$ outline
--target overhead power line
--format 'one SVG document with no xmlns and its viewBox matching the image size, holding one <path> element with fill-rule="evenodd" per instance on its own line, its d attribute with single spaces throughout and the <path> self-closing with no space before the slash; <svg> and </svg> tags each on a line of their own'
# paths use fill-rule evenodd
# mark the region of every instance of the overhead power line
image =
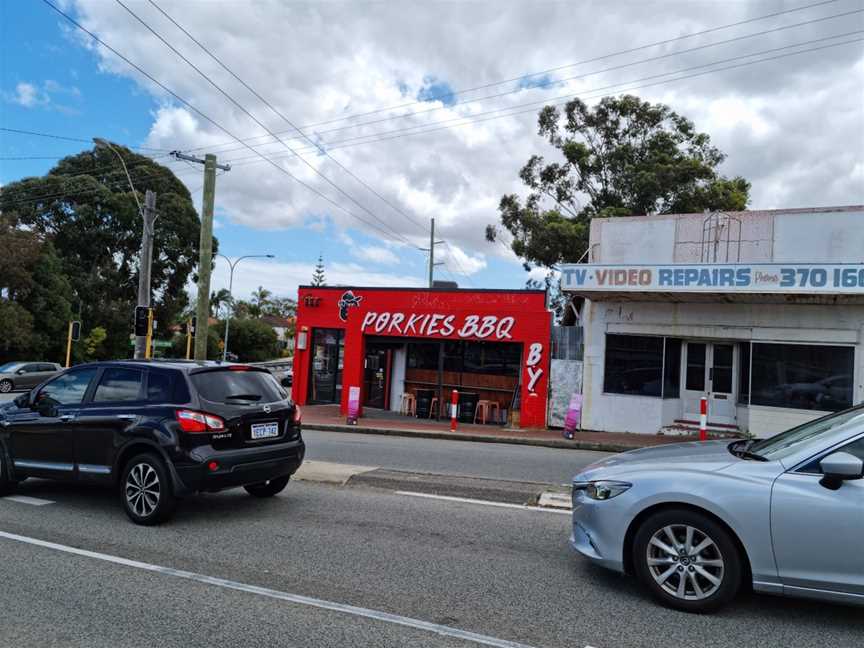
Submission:
<svg viewBox="0 0 864 648">
<path fill-rule="evenodd" d="M 109 189 L 116 189 L 129 186 L 125 174 L 123 177 L 111 182 L 102 182 L 98 186 L 72 191 L 65 191 L 47 194 L 42 194 L 34 196 L 27 194 L 27 192 L 20 191 L 18 192 L 29 196 L 26 198 L 18 200 L 10 199 L 9 193 L 4 193 L 0 199 L 0 206 L 10 207 L 14 207 L 26 204 L 45 202 L 49 202 L 74 196 L 81 196 L 98 192 L 105 188 Z M 86 173 L 60 177 L 67 177 L 71 180 L 77 177 L 86 176 Z M 179 174 L 175 174 L 178 179 L 183 176 Z M 145 178 L 135 178 L 139 182 Z M 189 171 L 185 175 L 192 175 Z M 133 167 L 129 167 L 131 173 Z M 198 175 L 197 169 L 195 175 Z M 190 194 L 195 193 L 190 191 Z"/>
<path fill-rule="evenodd" d="M 598 98 L 607 95 L 606 91 L 613 88 L 623 88 L 615 92 L 630 91 L 689 79 L 798 55 L 859 42 L 862 39 L 854 39 L 777 55 L 680 76 L 647 83 L 643 82 L 741 60 L 788 49 L 864 33 L 861 29 L 823 38 L 809 40 L 794 44 L 729 58 L 667 72 L 652 75 L 586 90 L 581 93 L 564 95 L 554 98 L 485 111 L 466 117 L 460 117 L 346 139 L 322 144 L 331 148 L 337 148 L 381 142 L 408 136 L 423 134 L 534 112 L 539 106 L 564 104 L 577 96 L 584 99 Z M 231 159 L 238 167 L 255 162 L 243 162 L 254 158 L 251 156 Z M 591 96 L 600 92 L 604 94 Z"/>
<path fill-rule="evenodd" d="M 170 43 L 158 32 L 132 10 L 121 0 L 114 0 L 128 13 L 195 71 L 221 94 L 259 126 L 265 130 L 310 169 L 338 192 L 379 223 L 385 228 L 389 229 L 389 225 L 335 182 L 329 178 L 304 157 L 300 155 L 289 145 L 239 102 Z M 409 240 L 394 230 L 391 230 L 396 238 L 409 245 L 411 244 Z"/>
<path fill-rule="evenodd" d="M 149 0 L 150 4 L 154 7 L 211 58 L 275 114 L 279 117 L 314 147 L 316 143 L 287 117 L 239 76 L 211 51 L 158 5 L 154 0 Z M 330 159 L 340 168 L 382 201 L 393 210 L 417 226 L 422 227 L 420 223 L 394 205 L 362 179 L 329 154 L 326 150 L 321 150 L 323 154 Z"/>
<path fill-rule="evenodd" d="M 637 52 L 699 36 L 812 8 L 835 3 L 840 0 L 827 0 L 795 8 L 723 25 L 655 42 L 586 59 L 573 63 L 505 80 L 446 93 L 436 99 L 445 98 L 520 80 L 528 76 L 537 76 L 560 70 Z M 861 12 L 863 10 L 855 10 L 754 33 L 665 55 L 659 58 L 664 58 L 774 32 L 824 21 Z M 318 132 L 323 133 L 353 128 L 450 108 L 454 105 L 459 105 L 520 92 L 527 88 L 519 87 L 506 92 L 474 98 L 446 106 L 391 116 L 382 119 L 344 126 Z M 334 119 L 310 123 L 299 127 L 304 130 L 318 126 L 330 124 L 422 104 L 436 100 L 435 96 L 421 101 L 417 101 L 385 107 Z M 647 62 L 644 59 L 636 62 L 614 67 L 609 69 L 618 69 Z M 537 87 L 534 89 L 545 89 L 559 84 L 564 80 L 557 80 L 544 87 Z M 246 141 L 260 140 L 269 137 L 262 134 Z M 226 142 L 212 146 L 217 147 L 225 146 L 234 142 Z M 239 148 L 218 151 L 224 153 Z M 196 150 L 204 147 L 197 147 L 186 150 Z M 581 76 L 565 79 L 573 80 Z M 646 60 L 657 60 L 653 58 Z"/>
<path fill-rule="evenodd" d="M 86 139 L 60 135 L 33 131 L 18 129 L 4 127 L 0 127 L 0 131 L 12 133 L 61 140 L 75 142 L 80 142 L 92 144 L 92 139 Z M 123 145 L 130 149 L 147 150 L 157 152 L 168 152 L 164 149 L 136 146 L 129 146 Z"/>
<path fill-rule="evenodd" d="M 243 143 L 241 139 L 219 123 L 162 83 L 124 55 L 101 39 L 95 34 L 79 23 L 75 19 L 48 0 L 41 0 L 48 6 L 80 30 L 87 34 L 97 43 L 104 47 L 185 106 L 239 143 Z M 341 211 L 380 232 L 388 238 L 394 239 L 392 234 L 352 212 L 315 188 L 296 177 L 286 169 L 270 159 L 249 144 L 244 146 L 275 168 Z"/>
</svg>

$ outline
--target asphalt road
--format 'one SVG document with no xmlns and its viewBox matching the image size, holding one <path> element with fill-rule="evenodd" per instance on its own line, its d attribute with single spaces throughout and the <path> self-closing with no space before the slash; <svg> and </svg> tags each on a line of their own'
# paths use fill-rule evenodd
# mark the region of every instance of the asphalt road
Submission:
<svg viewBox="0 0 864 648">
<path fill-rule="evenodd" d="M 473 442 L 322 431 L 304 428 L 303 434 L 307 444 L 307 459 L 449 475 L 466 475 L 496 479 L 564 484 L 569 484 L 579 469 L 608 455 L 607 453 L 480 442 Z"/>
<path fill-rule="evenodd" d="M 861 646 L 861 610 L 748 595 L 718 616 L 687 615 L 655 606 L 632 580 L 593 567 L 567 549 L 568 515 L 414 498 L 383 491 L 293 482 L 280 497 L 258 501 L 239 491 L 189 498 L 172 523 L 156 528 L 135 527 L 125 519 L 111 492 L 32 480 L 22 485 L 21 494 L 53 502 L 40 507 L 0 498 L 0 645 L 65 646 L 292 646 L 311 648 L 330 646 L 476 646 L 480 643 L 442 636 L 408 621 L 358 617 L 372 610 L 488 636 L 487 645 L 506 646 L 504 640 L 534 646 L 570 648 L 709 647 Z M 104 555 L 69 555 L 66 546 L 141 562 L 129 566 L 105 561 Z M 163 566 L 232 581 L 203 582 L 150 567 Z M 58 543 L 61 547 L 36 546 L 2 535 L 7 533 Z M 314 607 L 322 600 L 364 608 L 334 611 Z M 269 590 L 231 589 L 236 582 Z"/>
</svg>

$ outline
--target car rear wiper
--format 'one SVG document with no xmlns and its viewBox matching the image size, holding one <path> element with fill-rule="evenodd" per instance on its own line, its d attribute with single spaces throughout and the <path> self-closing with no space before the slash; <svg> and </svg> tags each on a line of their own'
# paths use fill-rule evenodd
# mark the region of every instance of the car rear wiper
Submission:
<svg viewBox="0 0 864 648">
<path fill-rule="evenodd" d="M 765 462 L 770 461 L 767 458 L 757 453 L 750 451 L 749 448 L 755 441 L 744 441 L 744 446 L 739 449 L 737 446 L 738 442 L 734 443 L 730 445 L 730 452 L 741 458 Z"/>
<path fill-rule="evenodd" d="M 225 400 L 233 399 L 240 400 L 246 400 L 257 401 L 261 399 L 261 395 L 257 394 L 235 394 L 233 395 L 229 395 L 225 397 Z"/>
</svg>

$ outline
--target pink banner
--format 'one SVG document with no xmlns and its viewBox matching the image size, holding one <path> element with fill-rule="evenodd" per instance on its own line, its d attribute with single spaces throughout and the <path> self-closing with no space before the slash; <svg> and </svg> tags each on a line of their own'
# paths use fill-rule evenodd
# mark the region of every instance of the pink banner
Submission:
<svg viewBox="0 0 864 648">
<path fill-rule="evenodd" d="M 358 419 L 360 402 L 360 387 L 356 386 L 349 387 L 348 408 L 348 415 L 347 419 L 349 424 L 356 424 Z"/>
<path fill-rule="evenodd" d="M 564 436 L 569 439 L 573 438 L 575 432 L 579 429 L 581 422 L 581 413 L 583 397 L 582 393 L 574 393 L 571 398 L 565 418 L 564 431 Z"/>
</svg>

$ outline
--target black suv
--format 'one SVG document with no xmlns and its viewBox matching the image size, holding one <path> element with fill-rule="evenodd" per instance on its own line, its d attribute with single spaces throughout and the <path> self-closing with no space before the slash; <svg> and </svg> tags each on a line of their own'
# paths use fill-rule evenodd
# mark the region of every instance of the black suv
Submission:
<svg viewBox="0 0 864 648">
<path fill-rule="evenodd" d="M 134 523 L 149 525 L 164 521 L 173 513 L 177 498 L 196 492 L 211 492 L 241 486 L 256 497 L 270 497 L 282 491 L 303 460 L 305 449 L 300 430 L 301 411 L 267 370 L 246 365 L 181 361 L 112 361 L 75 366 L 0 408 L 0 496 L 28 477 L 98 482 L 117 486 L 124 509 Z"/>
</svg>

